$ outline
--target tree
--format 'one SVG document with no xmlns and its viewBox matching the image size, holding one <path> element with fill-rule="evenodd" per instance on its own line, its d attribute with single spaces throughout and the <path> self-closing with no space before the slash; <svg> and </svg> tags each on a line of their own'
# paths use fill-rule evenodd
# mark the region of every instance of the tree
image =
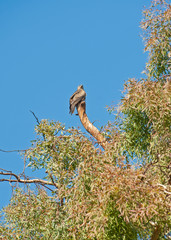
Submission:
<svg viewBox="0 0 171 240">
<path fill-rule="evenodd" d="M 145 77 L 139 80 L 130 79 L 125 83 L 123 97 L 118 108 L 111 107 L 107 110 L 111 113 L 117 111 L 117 115 L 114 120 L 102 128 L 100 132 L 91 125 L 85 112 L 85 102 L 81 102 L 77 107 L 78 113 L 85 128 L 96 138 L 96 142 L 76 128 L 66 129 L 64 125 L 58 122 L 43 120 L 36 125 L 37 138 L 32 142 L 32 146 L 22 153 L 29 163 L 29 167 L 36 169 L 46 169 L 46 179 L 24 179 L 8 171 L 1 171 L 0 175 L 6 175 L 14 177 L 5 181 L 11 181 L 38 184 L 36 191 L 31 190 L 28 185 L 26 191 L 16 187 L 9 205 L 3 211 L 0 231 L 2 239 L 122 239 L 128 240 L 139 239 L 169 239 L 171 223 L 169 217 L 170 209 L 171 183 L 169 150 L 170 144 L 170 98 L 171 94 L 170 73 L 170 41 L 171 33 L 170 29 L 171 11 L 171 6 L 164 1 L 153 0 L 150 8 L 144 11 L 144 19 L 141 25 L 145 32 L 144 38 L 146 46 L 145 50 L 149 52 L 149 58 L 146 68 Z M 52 194 L 47 193 L 46 188 L 50 190 Z"/>
</svg>

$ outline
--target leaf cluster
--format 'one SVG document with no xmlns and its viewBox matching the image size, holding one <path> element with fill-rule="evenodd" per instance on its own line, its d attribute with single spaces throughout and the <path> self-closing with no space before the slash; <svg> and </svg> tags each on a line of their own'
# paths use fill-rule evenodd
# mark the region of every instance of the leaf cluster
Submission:
<svg viewBox="0 0 171 240">
<path fill-rule="evenodd" d="M 153 79 L 160 78 L 161 81 L 163 81 L 166 75 L 170 76 L 171 68 L 171 44 L 170 46 L 171 40 L 171 6 L 168 1 L 162 0 L 153 0 L 150 7 L 143 12 L 144 16 L 141 26 L 144 30 L 145 51 L 149 51 L 149 60 L 146 66 L 147 67 L 147 71 L 149 78 Z"/>
</svg>

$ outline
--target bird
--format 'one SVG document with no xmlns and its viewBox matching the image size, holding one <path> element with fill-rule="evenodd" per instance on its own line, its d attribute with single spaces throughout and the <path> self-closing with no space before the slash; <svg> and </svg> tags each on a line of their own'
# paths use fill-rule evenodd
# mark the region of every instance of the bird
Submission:
<svg viewBox="0 0 171 240">
<path fill-rule="evenodd" d="M 81 102 L 85 100 L 86 96 L 86 92 L 84 90 L 83 85 L 79 85 L 76 92 L 74 92 L 74 93 L 70 98 L 70 105 L 69 107 L 71 116 L 73 114 L 76 106 Z"/>
</svg>

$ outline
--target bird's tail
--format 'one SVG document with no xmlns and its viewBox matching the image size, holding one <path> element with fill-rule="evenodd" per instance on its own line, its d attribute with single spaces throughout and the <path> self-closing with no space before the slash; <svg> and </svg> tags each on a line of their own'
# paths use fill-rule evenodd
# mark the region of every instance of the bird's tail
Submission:
<svg viewBox="0 0 171 240">
<path fill-rule="evenodd" d="M 72 115 L 74 113 L 75 107 L 74 105 L 70 105 L 70 112 L 68 112 Z"/>
</svg>

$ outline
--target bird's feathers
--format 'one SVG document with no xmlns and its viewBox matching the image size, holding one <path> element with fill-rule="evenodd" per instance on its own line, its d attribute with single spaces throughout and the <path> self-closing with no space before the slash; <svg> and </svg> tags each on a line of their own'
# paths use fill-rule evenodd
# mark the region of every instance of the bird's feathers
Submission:
<svg viewBox="0 0 171 240">
<path fill-rule="evenodd" d="M 73 92 L 75 93 L 71 96 L 70 101 L 70 113 L 73 114 L 76 106 L 82 101 L 85 100 L 86 96 L 86 93 L 83 88 L 83 85 L 79 85 L 81 86 L 78 86 L 78 88 L 76 92 Z"/>
</svg>

